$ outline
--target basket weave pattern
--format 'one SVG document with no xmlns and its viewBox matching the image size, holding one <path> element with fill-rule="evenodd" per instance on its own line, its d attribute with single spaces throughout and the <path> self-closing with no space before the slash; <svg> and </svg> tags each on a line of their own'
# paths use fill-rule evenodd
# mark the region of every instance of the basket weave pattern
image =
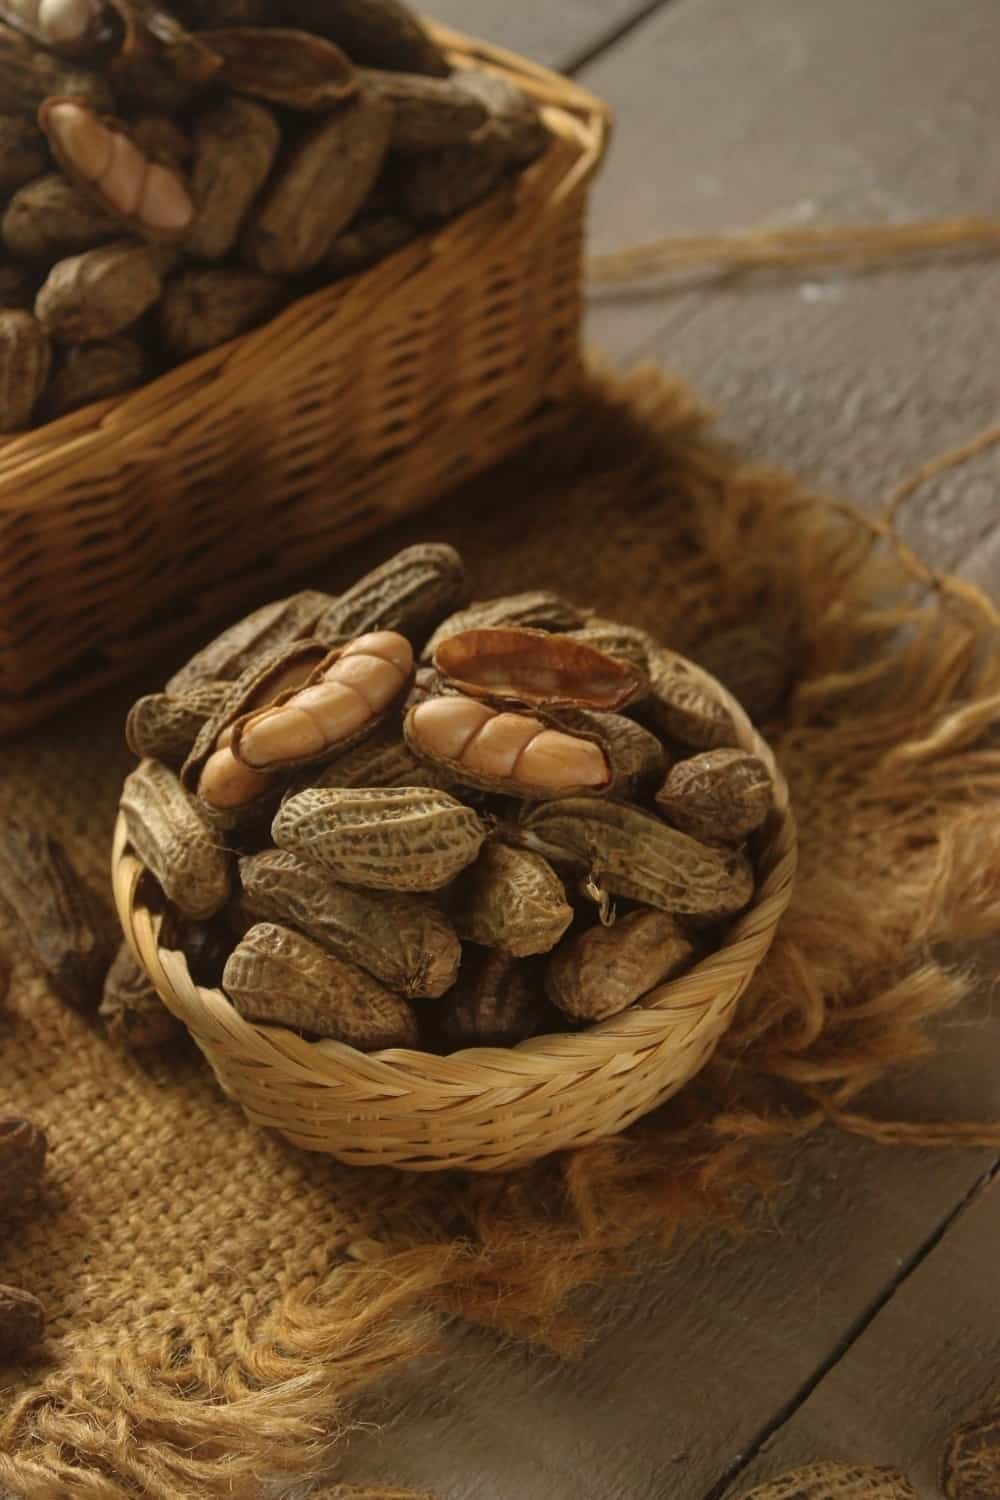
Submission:
<svg viewBox="0 0 1000 1500">
<path fill-rule="evenodd" d="M 235 612 L 245 600 L 268 595 L 346 542 L 431 499 L 543 430 L 580 376 L 579 332 L 582 235 L 587 185 L 602 157 L 608 124 L 607 109 L 578 86 L 512 55 L 434 27 L 456 66 L 481 68 L 510 78 L 541 102 L 554 140 L 541 159 L 474 209 L 360 275 L 303 298 L 267 326 L 176 369 L 135 393 L 96 404 L 0 446 L 0 733 L 17 730 Z"/>
<path fill-rule="evenodd" d="M 307 1042 L 285 1028 L 253 1024 L 242 1019 L 221 991 L 201 988 L 192 981 L 184 954 L 159 946 L 161 919 L 142 899 L 143 866 L 129 848 L 121 817 L 116 830 L 112 869 L 115 897 L 125 933 L 168 1008 L 185 1024 L 213 1068 L 224 1091 L 240 1103 L 253 1123 L 277 1129 L 296 1146 L 329 1154 L 348 1164 L 390 1166 L 419 1171 L 455 1168 L 488 1171 L 518 1166 L 553 1151 L 589 1144 L 622 1129 L 678 1091 L 705 1064 L 729 1024 L 738 1001 L 765 954 L 792 893 L 797 857 L 796 831 L 786 784 L 770 751 L 733 698 L 713 679 L 699 672 L 702 684 L 725 704 L 736 723 L 740 744 L 764 760 L 773 778 L 776 802 L 757 857 L 757 886 L 752 906 L 732 925 L 723 946 L 683 976 L 659 987 L 628 1011 L 576 1034 L 534 1038 L 511 1048 L 475 1048 L 443 1057 L 398 1049 L 367 1055 L 334 1041 Z"/>
</svg>

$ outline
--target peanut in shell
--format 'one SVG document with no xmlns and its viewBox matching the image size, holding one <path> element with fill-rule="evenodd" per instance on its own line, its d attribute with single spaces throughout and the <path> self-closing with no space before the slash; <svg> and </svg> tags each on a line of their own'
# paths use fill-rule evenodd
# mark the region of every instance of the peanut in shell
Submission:
<svg viewBox="0 0 1000 1500">
<path fill-rule="evenodd" d="M 667 912 L 642 909 L 617 920 L 612 926 L 595 926 L 575 936 L 550 957 L 546 969 L 546 992 L 553 1005 L 575 1020 L 601 1020 L 620 1013 L 687 966 L 694 956 L 694 946 Z"/>
<path fill-rule="evenodd" d="M 342 644 L 360 635 L 377 630 L 394 630 L 405 636 L 416 646 L 461 599 L 465 585 L 465 568 L 456 549 L 444 544 L 427 543 L 407 547 L 365 575 L 335 601 L 316 623 L 314 635 L 330 647 Z"/>
<path fill-rule="evenodd" d="M 317 1037 L 339 1041 L 365 1052 L 419 1045 L 416 1015 L 408 1001 L 388 990 L 368 973 L 329 952 L 301 934 L 273 923 L 259 923 L 249 930 L 231 954 L 223 972 L 222 988 L 243 1018 L 261 1024 L 278 1024 Z"/>
<path fill-rule="evenodd" d="M 448 894 L 447 909 L 461 939 L 520 957 L 548 952 L 560 941 L 573 919 L 573 910 L 567 901 L 563 883 L 545 859 L 530 851 L 491 841 L 484 846 L 476 862 L 456 882 Z"/>
<path fill-rule="evenodd" d="M 773 804 L 773 785 L 766 766 L 757 756 L 739 749 L 716 749 L 676 763 L 667 776 L 656 798 L 657 811 L 673 827 L 704 841 L 738 844 L 763 824 Z"/>
<path fill-rule="evenodd" d="M 120 805 L 130 843 L 141 861 L 158 881 L 166 896 L 181 913 L 196 919 L 206 919 L 224 907 L 231 893 L 231 861 L 215 830 L 205 820 L 198 807 L 169 768 L 156 761 L 147 760 L 125 779 Z"/>
</svg>

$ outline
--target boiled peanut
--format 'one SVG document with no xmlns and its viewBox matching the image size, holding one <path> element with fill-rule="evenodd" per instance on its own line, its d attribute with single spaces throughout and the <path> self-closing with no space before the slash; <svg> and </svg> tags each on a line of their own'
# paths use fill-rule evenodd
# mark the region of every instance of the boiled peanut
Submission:
<svg viewBox="0 0 1000 1500">
<path fill-rule="evenodd" d="M 568 905 L 563 884 L 547 861 L 535 853 L 496 842 L 486 843 L 476 862 L 457 881 L 449 893 L 447 908 L 460 938 L 519 957 L 547 952 L 555 946 L 573 920 L 573 909 Z"/>
<path fill-rule="evenodd" d="M 306 111 L 328 111 L 357 91 L 357 77 L 349 59 L 341 49 L 327 39 L 305 31 L 280 28 L 227 27 L 222 29 L 199 31 L 199 39 L 223 61 L 218 79 L 236 93 L 253 95 L 288 108 Z"/>
<path fill-rule="evenodd" d="M 78 99 L 99 112 L 110 112 L 114 103 L 111 87 L 103 77 L 74 65 L 36 46 L 25 36 L 8 26 L 0 24 L 0 97 L 5 111 L 12 113 L 33 113 L 50 97 L 58 96 Z"/>
<path fill-rule="evenodd" d="M 130 842 L 141 860 L 160 883 L 166 896 L 182 913 L 197 919 L 207 918 L 226 905 L 231 889 L 230 859 L 212 829 L 206 824 L 195 802 L 187 795 L 174 773 L 157 761 L 145 761 L 125 779 L 120 805 Z"/>
<path fill-rule="evenodd" d="M 264 771 L 293 764 L 328 753 L 334 746 L 354 739 L 376 723 L 405 688 L 412 670 L 413 651 L 405 637 L 393 632 L 376 632 L 360 637 L 338 652 L 331 665 L 321 668 L 319 678 L 278 706 L 263 709 L 235 726 L 232 745 L 234 755 L 253 770 Z"/>
<path fill-rule="evenodd" d="M 126 723 L 126 740 L 130 749 L 137 757 L 157 759 L 169 765 L 179 765 L 186 759 L 206 721 L 218 712 L 227 696 L 226 684 L 209 682 L 195 685 L 180 694 L 159 693 L 145 696 L 136 701 L 129 713 Z"/>
<path fill-rule="evenodd" d="M 438 79 L 420 75 L 376 70 L 362 70 L 362 79 L 365 86 L 375 92 L 391 106 L 393 117 L 391 143 L 393 150 L 419 151 L 464 142 L 487 121 L 488 108 L 471 90 L 458 86 L 454 78 Z"/>
<path fill-rule="evenodd" d="M 527 844 L 557 862 L 562 859 L 589 873 L 597 885 L 609 892 L 661 910 L 712 920 L 732 916 L 746 907 L 754 891 L 753 873 L 748 860 L 737 851 L 709 847 L 665 825 L 660 819 L 629 804 L 592 798 L 577 798 L 544 803 L 523 812 L 519 826 Z"/>
<path fill-rule="evenodd" d="M 678 762 L 671 770 L 656 797 L 657 810 L 671 825 L 703 841 L 738 844 L 763 823 L 772 807 L 773 790 L 770 776 L 764 763 L 751 753 L 737 749 L 718 749 Z"/>
<path fill-rule="evenodd" d="M 256 1023 L 286 1025 L 317 1037 L 336 1040 L 366 1051 L 418 1045 L 417 1017 L 410 1004 L 361 969 L 336 956 L 300 934 L 271 923 L 260 923 L 250 929 L 230 956 L 223 974 L 222 987 L 242 1016 Z"/>
<path fill-rule="evenodd" d="M 34 122 L 15 115 L 0 115 L 0 191 L 9 192 L 42 175 L 49 164 L 48 152 L 44 138 Z"/>
<path fill-rule="evenodd" d="M 667 757 L 664 748 L 658 738 L 633 720 L 621 714 L 584 710 L 563 710 L 549 716 L 552 727 L 562 729 L 571 734 L 594 740 L 604 752 L 611 769 L 610 795 L 617 798 L 641 799 L 663 779 Z"/>
<path fill-rule="evenodd" d="M 697 748 L 711 748 L 734 745 L 736 734 L 731 715 L 719 700 L 710 693 L 692 673 L 689 663 L 675 653 L 660 650 L 650 659 L 650 677 L 653 693 L 650 703 L 650 710 L 658 727 L 677 742 Z"/>
<path fill-rule="evenodd" d="M 176 694 L 206 680 L 236 681 L 249 666 L 275 649 L 288 646 L 312 634 L 315 624 L 333 602 L 331 596 L 314 590 L 306 590 L 262 606 L 234 624 L 200 650 L 167 681 L 167 693 Z"/>
<path fill-rule="evenodd" d="M 47 419 L 53 419 L 98 401 L 123 394 L 141 385 L 147 375 L 147 360 L 143 349 L 131 339 L 120 336 L 114 339 L 69 347 L 62 352 L 51 380 L 45 393 L 44 412 Z"/>
<path fill-rule="evenodd" d="M 271 826 L 275 845 L 318 864 L 343 883 L 370 888 L 416 892 L 442 889 L 477 857 L 487 831 L 474 811 L 441 790 L 417 788 L 332 788 L 302 791 L 284 802 Z"/>
<path fill-rule="evenodd" d="M 195 214 L 184 241 L 185 252 L 202 260 L 220 260 L 235 246 L 251 207 L 272 169 L 281 141 L 280 129 L 273 114 L 261 104 L 233 97 L 200 119 L 196 131 L 190 185 Z"/>
<path fill-rule="evenodd" d="M 772 715 L 787 691 L 791 675 L 791 664 L 787 645 L 780 637 L 755 625 L 746 625 L 723 631 L 703 639 L 691 656 L 697 664 L 723 684 L 740 703 L 754 723 L 763 723 Z"/>
<path fill-rule="evenodd" d="M 2 232 L 4 243 L 11 254 L 25 260 L 43 260 L 93 247 L 118 235 L 120 231 L 117 222 L 83 192 L 59 173 L 49 173 L 21 187 L 12 198 L 3 215 Z"/>
<path fill-rule="evenodd" d="M 41 323 L 30 312 L 14 309 L 0 310 L 0 433 L 15 432 L 26 426 L 47 381 L 51 360 L 51 348 L 47 334 Z"/>
<path fill-rule="evenodd" d="M 378 68 L 444 77 L 451 71 L 448 61 L 409 8 L 399 0 L 338 0 L 335 6 L 327 0 L 282 0 L 282 18 L 285 22 L 328 37 L 359 63 Z"/>
<path fill-rule="evenodd" d="M 536 962 L 470 945 L 465 949 L 457 985 L 434 1012 L 433 1020 L 448 1048 L 482 1046 L 511 1047 L 539 1032 L 547 1020 L 539 966 Z"/>
<path fill-rule="evenodd" d="M 424 152 L 414 156 L 405 174 L 399 179 L 399 191 L 405 212 L 419 224 L 434 225 L 454 217 L 481 200 L 497 186 L 509 161 L 502 137 L 491 121 L 465 143 Z"/>
<path fill-rule="evenodd" d="M 98 1012 L 110 1041 L 131 1050 L 142 1050 L 160 1046 L 182 1035 L 182 1026 L 162 1002 L 154 986 L 127 943 L 122 943 L 105 981 L 103 998 Z"/>
<path fill-rule="evenodd" d="M 245 255 L 256 268 L 270 274 L 292 275 L 311 270 L 321 263 L 339 234 L 358 212 L 375 182 L 388 147 L 392 118 L 389 108 L 372 94 L 360 93 L 318 125 L 297 146 L 250 219 L 244 239 Z"/>
<path fill-rule="evenodd" d="M 93 39 L 105 8 L 101 0 L 3 0 L 0 13 L 5 21 L 24 30 L 47 46 L 57 48 L 77 48 Z"/>
<path fill-rule="evenodd" d="M 186 270 L 166 283 L 158 310 L 159 324 L 164 346 L 179 358 L 187 358 L 230 341 L 264 321 L 288 302 L 290 293 L 284 282 L 255 271 L 228 268 Z"/>
<path fill-rule="evenodd" d="M 586 739 L 547 727 L 541 719 L 524 714 L 499 712 L 475 700 L 456 695 L 433 698 L 409 710 L 403 723 L 406 741 L 415 754 L 445 768 L 465 784 L 526 798 L 564 796 L 583 790 L 604 791 L 611 782 L 611 770 L 602 747 Z"/>
<path fill-rule="evenodd" d="M 454 548 L 443 544 L 419 544 L 403 550 L 363 577 L 334 602 L 316 624 L 315 635 L 331 647 L 372 631 L 393 630 L 405 635 L 414 645 L 460 600 L 465 584 L 465 571 L 461 558 Z"/>
<path fill-rule="evenodd" d="M 148 114 L 140 117 L 129 125 L 133 141 L 147 159 L 180 171 L 190 162 L 194 149 L 192 141 L 178 125 L 166 115 Z"/>
<path fill-rule="evenodd" d="M 543 153 L 550 141 L 549 132 L 534 101 L 522 90 L 500 76 L 477 69 L 460 69 L 453 73 L 450 80 L 453 86 L 469 93 L 483 105 L 510 159 L 520 165 L 528 164 Z"/>
<path fill-rule="evenodd" d="M 453 636 L 472 630 L 508 626 L 555 632 L 575 632 L 584 624 L 585 613 L 555 593 L 542 590 L 536 590 L 474 603 L 463 610 L 449 616 L 441 623 L 424 646 L 422 660 L 431 661 L 442 643 Z"/>
<path fill-rule="evenodd" d="M 436 649 L 432 663 L 446 681 L 464 694 L 497 702 L 556 708 L 619 709 L 646 689 L 645 677 L 629 664 L 570 636 L 517 627 L 503 626 L 469 630 L 448 637 Z"/>
<path fill-rule="evenodd" d="M 362 214 L 337 238 L 324 260 L 324 269 L 333 278 L 355 274 L 380 261 L 413 240 L 418 234 L 417 227 L 393 212 L 368 217 Z"/>
<path fill-rule="evenodd" d="M 442 787 L 446 789 L 455 783 L 446 773 L 438 771 L 417 760 L 397 731 L 388 729 L 378 732 L 318 769 L 307 770 L 295 791 L 310 787 Z"/>
<path fill-rule="evenodd" d="M 647 910 L 630 913 L 610 926 L 597 926 L 579 934 L 550 957 L 546 971 L 547 996 L 562 1011 L 576 1020 L 601 1020 L 619 1013 L 687 966 L 694 956 L 694 945 L 679 929 L 673 917 L 662 911 Z"/>
<path fill-rule="evenodd" d="M 48 99 L 39 112 L 39 121 L 57 160 L 74 180 L 91 192 L 101 207 L 144 238 L 167 241 L 179 239 L 190 226 L 195 209 L 183 179 L 175 170 L 158 162 L 151 162 L 123 129 L 106 124 L 92 110 L 74 100 Z"/>
<path fill-rule="evenodd" d="M 438 997 L 455 983 L 462 952 L 457 935 L 445 915 L 424 898 L 401 893 L 355 889 L 332 882 L 327 873 L 294 854 L 270 849 L 239 862 L 244 906 L 257 919 L 263 918 L 292 926 L 338 956 L 360 966 L 395 991 L 413 997 Z"/>
<path fill-rule="evenodd" d="M 109 339 L 134 323 L 159 297 L 162 290 L 162 274 L 160 260 L 150 249 L 134 242 L 119 241 L 59 262 L 53 267 L 38 294 L 35 306 L 36 316 L 52 337 L 62 342 L 83 343 Z"/>
</svg>

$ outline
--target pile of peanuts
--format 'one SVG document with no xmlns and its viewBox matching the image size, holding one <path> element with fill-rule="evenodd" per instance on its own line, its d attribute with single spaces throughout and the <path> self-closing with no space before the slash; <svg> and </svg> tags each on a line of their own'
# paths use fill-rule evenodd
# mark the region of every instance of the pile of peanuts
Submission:
<svg viewBox="0 0 1000 1500">
<path fill-rule="evenodd" d="M 644 631 L 598 617 L 553 593 L 538 591 L 464 605 L 465 568 L 450 546 L 408 547 L 337 598 L 311 590 L 265 607 L 225 632 L 130 712 L 126 735 L 141 762 L 126 781 L 120 804 L 130 845 L 145 867 L 164 920 L 161 942 L 186 953 L 195 980 L 221 989 L 244 1018 L 371 1051 L 400 1046 L 438 1052 L 479 1045 L 510 1045 L 539 1033 L 570 1030 L 617 1016 L 713 952 L 754 897 L 759 839 L 774 811 L 768 766 L 743 747 L 731 713 L 700 671 Z M 748 679 L 761 703 L 766 683 L 759 669 Z"/>
<path fill-rule="evenodd" d="M 172 366 L 239 336 L 309 291 L 368 267 L 466 209 L 544 152 L 549 134 L 533 101 L 499 75 L 455 69 L 416 18 L 395 0 L 0 0 L 0 433 L 19 431 L 137 387 Z"/>
</svg>

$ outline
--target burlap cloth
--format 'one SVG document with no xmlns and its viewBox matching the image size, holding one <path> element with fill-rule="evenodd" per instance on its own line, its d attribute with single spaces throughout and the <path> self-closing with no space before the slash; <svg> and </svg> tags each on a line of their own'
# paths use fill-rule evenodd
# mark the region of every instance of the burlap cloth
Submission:
<svg viewBox="0 0 1000 1500">
<path fill-rule="evenodd" d="M 46 1125 L 53 1147 L 43 1197 L 4 1229 L 0 1277 L 38 1293 L 50 1313 L 49 1339 L 36 1360 L 9 1371 L 0 1426 L 0 1481 L 26 1500 L 196 1500 L 256 1497 L 265 1478 L 315 1475 L 332 1456 L 357 1394 L 433 1338 L 441 1314 L 454 1313 L 561 1347 L 575 1333 L 566 1298 L 578 1285 L 613 1275 L 637 1240 L 734 1218 L 785 1138 L 829 1117 L 887 1141 L 996 1143 L 995 1124 L 869 1122 L 855 1096 L 886 1071 L 923 1051 L 927 1018 L 962 1001 L 965 980 L 938 965 L 933 945 L 1000 929 L 1000 751 L 989 737 L 1000 713 L 997 611 L 972 589 L 933 577 L 880 527 L 809 495 L 792 477 L 748 467 L 713 443 L 703 413 L 679 384 L 649 371 L 623 381 L 597 376 L 565 431 L 449 500 L 342 556 L 314 585 L 333 589 L 397 547 L 418 539 L 448 539 L 464 552 L 478 595 L 545 586 L 650 628 L 683 650 L 710 626 L 759 619 L 786 634 L 796 685 L 783 719 L 768 730 L 791 784 L 801 828 L 802 877 L 777 942 L 712 1066 L 676 1101 L 617 1140 L 495 1180 L 354 1170 L 297 1151 L 251 1126 L 223 1098 L 193 1049 L 144 1063 L 121 1055 L 20 972 L 0 1028 L 2 1112 L 25 1113 Z M 129 763 L 121 730 L 125 707 L 149 676 L 5 749 L 0 811 L 27 804 L 50 822 L 104 889 L 117 790 Z"/>
</svg>

